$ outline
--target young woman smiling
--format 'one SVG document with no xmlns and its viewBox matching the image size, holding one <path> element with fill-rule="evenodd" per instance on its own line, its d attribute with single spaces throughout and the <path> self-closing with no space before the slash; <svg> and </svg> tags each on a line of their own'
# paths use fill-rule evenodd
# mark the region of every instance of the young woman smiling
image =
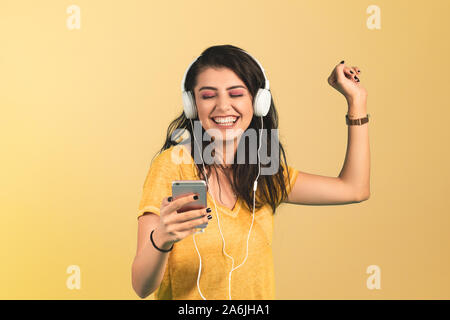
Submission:
<svg viewBox="0 0 450 320">
<path fill-rule="evenodd" d="M 228 295 L 228 284 L 232 289 L 234 299 L 275 299 L 275 292 L 272 247 L 273 217 L 278 206 L 282 203 L 318 205 L 349 204 L 369 199 L 369 172 L 370 160 L 366 104 L 367 92 L 361 85 L 358 77 L 360 70 L 356 67 L 346 67 L 343 61 L 336 66 L 327 80 L 329 84 L 344 95 L 348 103 L 346 122 L 348 126 L 348 145 L 344 166 L 338 177 L 328 177 L 302 172 L 288 165 L 282 144 L 278 141 L 277 155 L 280 165 L 276 174 L 259 176 L 256 196 L 253 200 L 253 183 L 258 174 L 258 165 L 251 163 L 239 164 L 236 160 L 236 150 L 245 139 L 240 139 L 244 131 L 261 129 L 261 120 L 265 129 L 278 129 L 278 116 L 272 97 L 269 112 L 262 118 L 254 116 L 254 98 L 259 89 L 265 87 L 265 77 L 258 63 L 241 49 L 231 45 L 218 45 L 206 49 L 190 68 L 186 75 L 184 90 L 192 92 L 202 133 L 216 130 L 214 157 L 221 160 L 217 163 L 206 163 L 204 172 L 201 164 L 194 162 L 194 139 L 182 141 L 172 141 L 173 134 L 176 129 L 184 129 L 192 138 L 195 130 L 183 111 L 169 126 L 165 142 L 151 165 L 145 180 L 138 215 L 138 239 L 137 250 L 132 269 L 132 282 L 134 290 L 142 299 L 155 292 L 155 299 L 201 299 L 196 285 L 201 287 L 208 299 L 226 299 Z M 195 199 L 190 195 L 173 200 L 171 196 L 171 181 L 176 180 L 205 180 L 205 172 L 208 178 L 207 208 L 178 214 L 176 210 Z M 196 231 L 195 227 L 207 222 L 208 226 L 197 241 L 198 249 L 205 258 L 201 265 L 202 275 L 200 282 L 196 282 L 199 269 L 199 261 L 192 241 L 187 241 Z M 228 273 L 233 264 L 221 251 L 223 243 L 218 231 L 219 216 L 228 253 L 238 262 L 248 261 L 228 279 Z M 171 157 L 175 147 L 180 147 L 184 155 L 189 159 L 188 163 L 175 163 Z M 253 216 L 256 221 L 246 253 L 245 246 Z M 198 141 L 202 152 L 210 142 L 202 139 Z M 247 160 L 252 150 L 249 146 L 244 146 Z M 265 143 L 270 146 L 272 142 L 270 132 Z M 252 209 L 254 199 L 256 211 L 252 216 Z M 218 211 L 211 210 L 214 201 Z"/>
</svg>

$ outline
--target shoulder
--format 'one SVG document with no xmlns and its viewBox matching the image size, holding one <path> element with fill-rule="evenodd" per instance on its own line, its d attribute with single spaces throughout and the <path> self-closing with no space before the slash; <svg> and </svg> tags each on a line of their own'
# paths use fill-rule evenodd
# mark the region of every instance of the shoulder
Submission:
<svg viewBox="0 0 450 320">
<path fill-rule="evenodd" d="M 180 165 L 187 164 L 192 164 L 192 158 L 189 151 L 190 147 L 189 145 L 181 144 L 177 144 L 179 145 L 174 145 L 158 153 L 153 159 L 151 163 L 151 168 L 159 170 L 172 170 L 179 169 Z"/>
<path fill-rule="evenodd" d="M 157 170 L 175 168 L 177 164 L 175 159 L 173 159 L 174 154 L 175 146 L 172 146 L 160 152 L 154 156 L 151 162 L 151 169 L 153 169 Z"/>
<path fill-rule="evenodd" d="M 172 151 L 173 151 L 174 147 L 175 146 L 172 146 L 164 150 L 158 152 L 157 154 L 152 161 L 153 162 L 163 162 L 167 160 L 170 160 Z"/>
<path fill-rule="evenodd" d="M 173 161 L 172 156 L 174 146 L 159 152 L 151 160 L 146 178 L 144 182 L 144 188 L 155 183 L 155 182 L 160 183 L 167 180 L 167 181 L 171 179 L 176 180 L 179 175 L 179 167 L 176 163 L 176 161 Z"/>
</svg>

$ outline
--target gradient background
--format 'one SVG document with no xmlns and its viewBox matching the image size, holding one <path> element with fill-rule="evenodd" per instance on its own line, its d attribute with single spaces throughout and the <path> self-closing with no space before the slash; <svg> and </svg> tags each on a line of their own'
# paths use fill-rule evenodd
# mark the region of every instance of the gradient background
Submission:
<svg viewBox="0 0 450 320">
<path fill-rule="evenodd" d="M 246 50 L 260 61 L 266 71 L 280 119 L 280 138 L 286 148 L 290 165 L 305 172 L 336 177 L 342 168 L 347 144 L 346 99 L 326 82 L 329 74 L 342 59 L 347 66 L 359 66 L 361 83 L 367 89 L 371 162 L 371 199 L 361 203 L 337 206 L 302 206 L 282 204 L 275 218 L 274 249 L 277 299 L 450 299 L 450 290 L 449 139 L 448 118 L 450 7 L 449 1 L 338 1 L 241 1 L 68 1 L 0 0 L 0 128 L 1 132 L 0 227 L 0 299 L 139 299 L 131 286 L 131 268 L 137 241 L 137 211 L 144 181 L 152 157 L 162 145 L 168 125 L 181 111 L 180 82 L 188 64 L 210 45 L 233 44 Z M 78 265 L 81 270 L 81 290 L 69 290 L 66 285 L 68 265 Z M 81 8 L 81 29 L 69 30 L 66 25 L 69 15 L 65 10 L 73 3 Z M 366 284 L 370 264 L 381 268 L 381 290 L 369 290 Z M 381 8 L 381 29 L 370 30 L 365 23 L 372 14 L 365 11 L 372 4 Z"/>
</svg>

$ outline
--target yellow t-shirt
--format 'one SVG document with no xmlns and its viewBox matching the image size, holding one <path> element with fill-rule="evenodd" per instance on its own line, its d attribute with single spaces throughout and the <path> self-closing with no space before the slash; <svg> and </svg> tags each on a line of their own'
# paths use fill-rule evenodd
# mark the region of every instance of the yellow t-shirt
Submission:
<svg viewBox="0 0 450 320">
<path fill-rule="evenodd" d="M 223 241 L 219 230 L 217 213 L 220 219 L 220 224 L 225 242 L 225 252 L 234 258 L 234 268 L 242 263 L 246 255 L 247 239 L 252 221 L 252 211 L 248 211 L 239 197 L 233 209 L 221 205 L 216 199 L 217 214 L 209 191 L 207 197 L 207 204 L 212 210 L 211 215 L 213 216 L 204 232 L 195 235 L 196 244 L 201 256 L 202 269 L 199 283 L 202 294 L 208 300 L 229 300 L 229 273 L 232 267 L 232 261 L 223 252 Z M 259 300 L 267 299 L 271 300 L 275 299 L 274 268 L 272 250 L 273 223 L 274 219 L 270 205 L 266 204 L 259 210 L 255 210 L 255 217 L 249 240 L 247 261 L 240 267 L 232 272 L 231 279 L 231 299 L 236 300 L 240 299 Z M 165 150 L 154 158 L 144 183 L 143 193 L 138 212 L 138 217 L 147 212 L 152 212 L 159 215 L 162 199 L 171 195 L 171 181 L 176 180 L 198 180 L 197 171 L 194 161 L 184 146 L 178 145 Z M 197 280 L 200 261 L 191 235 L 174 244 L 173 250 L 169 254 L 168 261 L 160 287 L 155 291 L 154 296 L 156 300 L 202 300 L 197 288 Z M 288 166 L 290 177 L 290 185 L 293 186 L 298 175 L 298 170 Z"/>
</svg>

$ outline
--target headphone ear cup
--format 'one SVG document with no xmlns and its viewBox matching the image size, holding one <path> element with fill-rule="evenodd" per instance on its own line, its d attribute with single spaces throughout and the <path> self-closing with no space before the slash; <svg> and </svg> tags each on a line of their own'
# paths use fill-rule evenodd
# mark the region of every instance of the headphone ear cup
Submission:
<svg viewBox="0 0 450 320">
<path fill-rule="evenodd" d="M 266 116 L 270 108 L 271 102 L 271 95 L 270 91 L 266 89 L 260 88 L 257 93 L 254 100 L 254 115 L 257 116 Z"/>
<path fill-rule="evenodd" d="M 192 119 L 196 118 L 197 114 L 195 103 L 194 99 L 191 92 L 189 91 L 183 91 L 182 96 L 183 105 L 184 111 L 186 118 L 191 119 Z"/>
</svg>

